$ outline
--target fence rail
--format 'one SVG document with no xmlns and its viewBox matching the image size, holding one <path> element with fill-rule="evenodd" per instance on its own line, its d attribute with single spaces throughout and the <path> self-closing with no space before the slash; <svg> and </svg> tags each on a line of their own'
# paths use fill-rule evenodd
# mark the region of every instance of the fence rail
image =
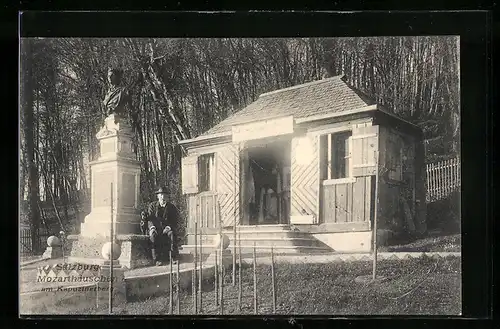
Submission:
<svg viewBox="0 0 500 329">
<path fill-rule="evenodd" d="M 426 202 L 432 202 L 437 201 L 446 197 L 453 192 L 459 189 L 461 185 L 460 168 L 460 161 L 458 157 L 438 162 L 426 164 L 427 181 L 426 184 Z"/>
</svg>

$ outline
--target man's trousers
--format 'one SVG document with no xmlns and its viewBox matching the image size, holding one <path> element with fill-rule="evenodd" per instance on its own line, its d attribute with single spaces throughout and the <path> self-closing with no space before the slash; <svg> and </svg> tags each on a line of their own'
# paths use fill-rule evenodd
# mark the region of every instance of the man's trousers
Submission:
<svg viewBox="0 0 500 329">
<path fill-rule="evenodd" d="M 154 261 L 165 261 L 169 260 L 169 252 L 171 251 L 173 258 L 177 258 L 178 254 L 178 250 L 176 244 L 175 237 L 175 233 L 171 230 L 164 234 L 155 232 L 150 232 L 149 236 L 152 244 L 151 253 L 152 251 L 152 256 Z"/>
</svg>

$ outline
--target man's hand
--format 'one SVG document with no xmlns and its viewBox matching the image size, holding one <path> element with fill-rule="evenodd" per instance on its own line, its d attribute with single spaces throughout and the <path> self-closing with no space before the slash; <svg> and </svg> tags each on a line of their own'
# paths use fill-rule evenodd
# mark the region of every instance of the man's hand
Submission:
<svg viewBox="0 0 500 329">
<path fill-rule="evenodd" d="M 171 227 L 170 226 L 166 226 L 163 231 L 163 234 L 167 234 L 170 230 L 171 232 Z"/>
<path fill-rule="evenodd" d="M 146 215 L 145 211 L 142 211 L 140 215 L 141 217 L 140 226 L 142 227 L 146 225 L 147 213 Z"/>
</svg>

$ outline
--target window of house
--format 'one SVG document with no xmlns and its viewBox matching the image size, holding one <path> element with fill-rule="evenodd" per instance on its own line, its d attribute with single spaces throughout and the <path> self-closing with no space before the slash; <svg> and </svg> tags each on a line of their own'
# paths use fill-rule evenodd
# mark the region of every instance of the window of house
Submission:
<svg viewBox="0 0 500 329">
<path fill-rule="evenodd" d="M 214 190 L 214 152 L 209 154 L 203 154 L 198 157 L 198 176 L 199 192 L 209 191 Z"/>
<path fill-rule="evenodd" d="M 388 177 L 390 180 L 401 181 L 402 179 L 402 142 L 400 138 L 395 137 L 393 138 L 389 138 L 387 142 L 386 165 L 387 167 Z"/>
<path fill-rule="evenodd" d="M 322 135 L 320 138 L 321 174 L 323 180 L 340 179 L 350 177 L 350 161 L 351 156 L 350 147 L 352 132 L 345 132 Z"/>
</svg>

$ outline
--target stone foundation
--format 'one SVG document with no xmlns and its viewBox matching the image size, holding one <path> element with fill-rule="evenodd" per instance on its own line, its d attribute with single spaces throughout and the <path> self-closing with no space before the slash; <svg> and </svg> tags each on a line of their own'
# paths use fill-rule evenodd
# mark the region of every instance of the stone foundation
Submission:
<svg viewBox="0 0 500 329">
<path fill-rule="evenodd" d="M 153 261 L 151 253 L 151 247 L 149 237 L 144 235 L 131 234 L 129 235 L 117 235 L 117 242 L 121 244 L 121 254 L 119 260 L 120 264 L 124 267 L 131 269 L 153 265 Z"/>
<path fill-rule="evenodd" d="M 360 232 L 340 232 L 320 233 L 312 234 L 312 236 L 327 245 L 335 251 L 340 252 L 368 252 L 372 251 L 373 245 L 373 235 L 372 231 L 362 231 Z M 385 246 L 394 234 L 392 230 L 380 229 L 377 232 L 377 246 Z"/>
<path fill-rule="evenodd" d="M 150 250 L 150 242 L 148 237 L 144 235 L 131 234 L 129 235 L 117 235 L 116 242 L 121 246 L 121 253 L 118 260 L 121 267 L 131 269 L 153 265 L 153 262 Z M 68 261 L 73 262 L 96 264 L 103 264 L 104 260 L 101 255 L 102 246 L 110 240 L 101 236 L 91 238 L 78 235 L 70 235 L 67 242 L 71 243 L 71 252 Z"/>
<path fill-rule="evenodd" d="M 366 231 L 364 232 L 344 232 L 320 233 L 312 234 L 312 236 L 325 244 L 330 247 L 333 251 L 342 252 L 369 252 L 371 248 L 372 231 Z"/>
</svg>

